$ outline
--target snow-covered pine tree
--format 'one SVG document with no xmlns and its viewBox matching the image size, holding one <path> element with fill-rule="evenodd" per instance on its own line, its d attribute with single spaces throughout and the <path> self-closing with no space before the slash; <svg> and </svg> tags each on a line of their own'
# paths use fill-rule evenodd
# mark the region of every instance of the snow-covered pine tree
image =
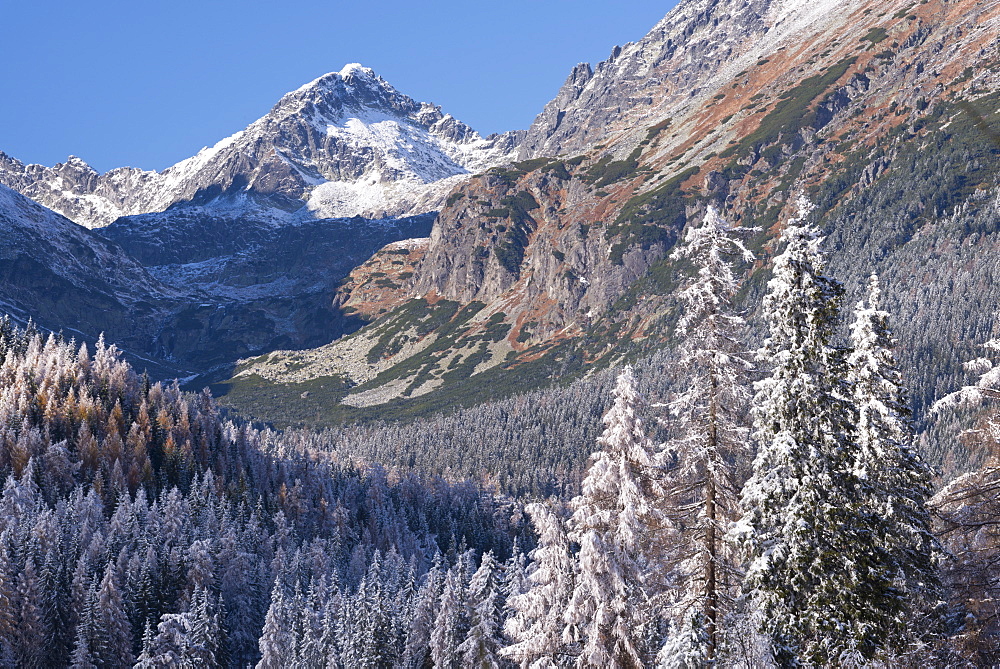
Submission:
<svg viewBox="0 0 1000 669">
<path fill-rule="evenodd" d="M 530 553 L 531 562 L 527 572 L 528 589 L 522 593 L 512 593 L 506 604 L 514 612 L 505 625 L 505 631 L 514 643 L 502 649 L 502 654 L 525 668 L 544 669 L 567 665 L 566 645 L 562 639 L 564 627 L 563 617 L 573 590 L 574 563 L 563 518 L 564 510 L 541 503 L 531 503 L 524 509 L 531 518 L 538 536 L 538 543 Z"/>
<path fill-rule="evenodd" d="M 472 576 L 469 586 L 469 603 L 471 610 L 469 631 L 458 650 L 461 654 L 463 667 L 483 669 L 495 669 L 500 667 L 499 649 L 502 645 L 500 634 L 500 626 L 499 591 L 500 587 L 498 566 L 492 552 L 488 551 L 483 556 L 480 566 Z"/>
<path fill-rule="evenodd" d="M 284 588 L 279 577 L 275 582 L 271 598 L 271 604 L 268 610 L 259 643 L 261 658 L 257 665 L 257 669 L 280 669 L 294 652 L 295 640 L 291 630 L 293 613 L 289 610 Z"/>
<path fill-rule="evenodd" d="M 145 626 L 141 644 L 141 650 L 140 654 L 136 659 L 133 669 L 158 669 L 154 659 L 154 641 L 155 637 L 151 623 L 147 621 Z"/>
<path fill-rule="evenodd" d="M 732 599 L 737 569 L 722 540 L 738 516 L 739 494 L 745 476 L 738 469 L 750 460 L 746 409 L 751 396 L 749 375 L 754 365 L 743 354 L 746 325 L 731 303 L 741 284 L 733 272 L 733 263 L 752 261 L 753 255 L 738 238 L 750 230 L 730 227 L 714 207 L 708 207 L 702 226 L 688 228 L 684 243 L 675 251 L 672 258 L 689 260 L 698 272 L 678 294 L 684 309 L 676 330 L 680 338 L 678 369 L 684 390 L 673 397 L 669 404 L 675 436 L 667 447 L 678 456 L 668 489 L 669 513 L 675 526 L 681 528 L 671 561 L 685 590 L 678 600 L 674 629 L 685 634 L 685 640 L 704 639 L 704 656 L 709 663 L 716 657 L 719 624 Z M 692 607 L 701 613 L 701 633 L 692 636 L 688 631 Z"/>
<path fill-rule="evenodd" d="M 435 621 L 435 625 L 430 637 L 430 654 L 435 666 L 444 669 L 456 669 L 461 666 L 461 655 L 458 648 L 468 631 L 467 593 L 462 559 L 460 556 L 457 563 L 449 569 L 445 575 L 443 591 L 440 597 L 440 604 Z"/>
<path fill-rule="evenodd" d="M 115 667 L 131 665 L 133 660 L 132 647 L 132 630 L 124 606 L 122 595 L 113 568 L 110 563 L 105 570 L 97 596 L 96 609 L 93 613 L 97 626 L 92 660 L 99 666 Z"/>
<path fill-rule="evenodd" d="M 224 647 L 224 637 L 218 604 L 214 597 L 205 588 L 197 587 L 191 597 L 190 616 L 190 632 L 189 636 L 190 650 L 190 657 L 194 665 L 209 667 L 226 665 L 220 649 Z"/>
<path fill-rule="evenodd" d="M 17 595 L 17 614 L 16 657 L 18 667 L 33 668 L 43 666 L 44 646 L 46 635 L 43 616 L 41 584 L 37 572 L 34 557 L 29 554 L 24 569 L 18 578 Z"/>
<path fill-rule="evenodd" d="M 848 360 L 857 416 L 856 431 L 856 468 L 860 489 L 868 503 L 871 521 L 875 525 L 873 536 L 884 543 L 884 550 L 891 560 L 890 567 L 901 583 L 904 615 L 898 622 L 899 633 L 889 637 L 900 644 L 915 640 L 902 633 L 906 628 L 922 632 L 922 636 L 932 636 L 939 626 L 934 618 L 941 596 L 939 578 L 935 557 L 936 541 L 932 533 L 927 503 L 931 493 L 931 470 L 919 457 L 913 447 L 913 430 L 904 386 L 894 353 L 896 343 L 889 327 L 889 314 L 880 308 L 881 293 L 877 276 L 872 275 L 868 284 L 867 305 L 862 301 L 858 303 L 851 326 L 852 351 Z"/>
<path fill-rule="evenodd" d="M 657 658 L 657 669 L 700 669 L 713 666 L 714 660 L 708 656 L 708 652 L 711 647 L 707 626 L 709 621 L 701 611 L 691 608 L 684 617 L 682 624 L 670 636 L 659 652 Z"/>
<path fill-rule="evenodd" d="M 431 569 L 426 574 L 417 594 L 413 617 L 407 638 L 404 662 L 406 666 L 422 668 L 432 666 L 430 651 L 431 639 L 437 617 L 444 585 L 444 575 L 442 571 L 443 556 L 438 552 L 434 557 Z"/>
<path fill-rule="evenodd" d="M 870 659 L 883 647 L 886 633 L 899 610 L 899 600 L 884 553 L 872 538 L 872 523 L 864 500 L 859 499 L 853 439 L 854 416 L 843 351 L 832 346 L 843 290 L 839 283 L 824 275 L 819 234 L 801 222 L 809 208 L 804 206 L 799 220 L 790 221 L 782 234 L 783 252 L 775 258 L 773 276 L 763 303 L 763 313 L 770 331 L 759 358 L 772 364 L 771 375 L 755 384 L 754 424 L 759 450 L 753 464 L 753 473 L 742 493 L 743 516 L 738 533 L 751 557 L 743 589 L 763 611 L 763 619 L 774 644 L 775 659 L 783 666 L 796 666 L 802 663 L 827 664 L 852 645 Z"/>
<path fill-rule="evenodd" d="M 598 442 L 604 449 L 592 454 L 580 495 L 572 500 L 571 539 L 579 545 L 577 574 L 572 595 L 564 617 L 567 627 L 564 641 L 581 644 L 577 664 L 581 667 L 643 667 L 648 659 L 642 632 L 650 614 L 646 589 L 650 563 L 657 560 L 657 536 L 665 522 L 661 507 L 660 471 L 655 446 L 646 434 L 639 413 L 644 402 L 636 389 L 632 368 L 627 365 L 617 380 L 614 403 L 603 419 L 606 427 Z"/>
<path fill-rule="evenodd" d="M 13 562 L 8 547 L 11 530 L 5 528 L 0 533 L 0 666 L 4 669 L 15 666 L 15 651 L 17 647 L 17 622 L 14 612 L 14 603 L 16 599 L 14 583 Z M 4 320 L 0 318 L 0 347 L 4 341 Z"/>
</svg>

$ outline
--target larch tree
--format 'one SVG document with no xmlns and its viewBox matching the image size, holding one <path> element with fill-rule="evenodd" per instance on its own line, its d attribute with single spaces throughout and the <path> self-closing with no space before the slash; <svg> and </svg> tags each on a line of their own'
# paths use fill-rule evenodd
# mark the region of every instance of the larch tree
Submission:
<svg viewBox="0 0 1000 669">
<path fill-rule="evenodd" d="M 824 275 L 818 232 L 800 222 L 809 211 L 805 206 L 799 220 L 790 221 L 782 234 L 783 252 L 774 259 L 774 270 L 762 308 L 770 332 L 759 357 L 771 363 L 770 375 L 755 384 L 753 415 L 758 450 L 751 475 L 741 495 L 745 513 L 737 532 L 750 557 L 743 590 L 761 610 L 774 647 L 775 660 L 782 666 L 832 663 L 846 648 L 855 648 L 871 659 L 884 644 L 887 625 L 898 614 L 898 597 L 883 549 L 873 540 L 870 515 L 855 473 L 854 413 L 843 350 L 833 346 L 843 291 L 839 283 Z"/>
<path fill-rule="evenodd" d="M 659 585 L 649 583 L 650 563 L 656 559 L 656 543 L 665 520 L 662 512 L 661 471 L 655 446 L 646 434 L 640 414 L 644 401 L 636 390 L 632 368 L 627 365 L 617 380 L 613 405 L 603 418 L 606 427 L 598 442 L 603 448 L 592 455 L 580 494 L 572 502 L 570 539 L 579 546 L 574 589 L 563 620 L 567 625 L 563 640 L 579 645 L 578 667 L 643 667 L 648 655 L 642 630 L 652 614 L 648 606 L 647 587 Z"/>
<path fill-rule="evenodd" d="M 985 461 L 976 470 L 958 476 L 937 493 L 930 502 L 934 510 L 937 534 L 951 558 L 943 562 L 942 579 L 946 584 L 952 607 L 963 614 L 963 629 L 951 639 L 957 649 L 976 666 L 993 666 L 1000 662 L 1000 618 L 997 614 L 997 603 L 1000 599 L 1000 580 L 997 567 L 1000 562 L 1000 410 L 997 403 L 1000 398 L 1000 339 L 992 339 L 983 344 L 983 355 L 965 363 L 966 370 L 978 376 L 975 382 L 945 396 L 934 404 L 931 413 L 937 420 L 952 419 L 963 414 L 967 426 L 958 438 L 985 454 Z"/>
<path fill-rule="evenodd" d="M 678 578 L 686 584 L 676 604 L 675 629 L 687 643 L 703 639 L 705 660 L 712 663 L 718 652 L 720 622 L 732 599 L 739 572 L 723 540 L 739 513 L 739 495 L 744 476 L 739 468 L 751 459 L 745 413 L 751 396 L 749 375 L 755 366 L 743 353 L 746 330 L 745 319 L 735 311 L 732 301 L 741 284 L 733 270 L 733 263 L 752 261 L 753 255 L 739 239 L 750 230 L 730 227 L 714 207 L 708 207 L 702 226 L 688 228 L 684 243 L 673 254 L 674 259 L 691 261 L 697 272 L 678 294 L 684 309 L 676 331 L 680 338 L 678 371 L 685 389 L 673 396 L 669 404 L 674 435 L 667 447 L 678 459 L 668 487 L 669 515 L 679 533 L 672 558 Z M 691 633 L 691 620 L 699 623 L 699 633 Z M 701 614 L 694 617 L 692 608 Z"/>
</svg>

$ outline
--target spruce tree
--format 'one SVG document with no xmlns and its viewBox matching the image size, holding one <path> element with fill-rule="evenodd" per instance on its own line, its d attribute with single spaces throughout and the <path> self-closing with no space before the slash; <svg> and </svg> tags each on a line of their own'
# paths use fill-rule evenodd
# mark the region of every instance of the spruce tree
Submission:
<svg viewBox="0 0 1000 669">
<path fill-rule="evenodd" d="M 11 531 L 5 527 L 0 533 L 0 667 L 7 669 L 16 665 L 15 652 L 17 645 L 17 622 L 14 610 L 14 604 L 16 600 L 13 561 L 7 548 Z M 3 341 L 3 332 L 0 328 L 0 345 Z M 1 327 L 4 320 L 0 320 Z"/>
<path fill-rule="evenodd" d="M 404 662 L 405 666 L 421 668 L 433 666 L 430 652 L 431 640 L 434 629 L 444 585 L 444 576 L 442 572 L 442 555 L 436 552 L 431 568 L 424 577 L 424 581 L 418 591 L 412 620 L 407 638 Z"/>
<path fill-rule="evenodd" d="M 759 450 L 753 464 L 753 473 L 741 494 L 745 513 L 739 533 L 751 557 L 743 588 L 762 610 L 778 662 L 784 666 L 832 663 L 846 648 L 855 647 L 872 658 L 883 645 L 885 629 L 898 612 L 898 599 L 884 553 L 873 539 L 871 523 L 855 472 L 854 417 L 843 352 L 832 345 L 843 291 L 839 283 L 824 275 L 817 231 L 792 220 L 782 233 L 783 252 L 777 257 L 762 308 L 770 332 L 760 356 L 772 364 L 770 375 L 756 384 L 753 415 Z"/>
<path fill-rule="evenodd" d="M 192 595 L 189 614 L 190 626 L 189 643 L 190 647 L 189 654 L 194 665 L 208 667 L 224 665 L 220 651 L 224 644 L 223 631 L 220 621 L 221 617 L 214 597 L 205 588 L 197 587 Z"/>
<path fill-rule="evenodd" d="M 133 657 L 132 650 L 132 630 L 127 616 L 119 587 L 111 563 L 106 568 L 96 600 L 96 609 L 93 614 L 97 625 L 93 661 L 100 666 L 115 667 L 131 665 Z"/>
<path fill-rule="evenodd" d="M 604 417 L 605 429 L 598 442 L 604 449 L 593 454 L 579 495 L 572 501 L 571 540 L 579 545 L 577 574 L 572 595 L 564 619 L 568 627 L 566 640 L 580 644 L 579 667 L 642 667 L 646 658 L 642 628 L 651 615 L 646 589 L 648 565 L 655 552 L 655 539 L 664 522 L 661 509 L 660 470 L 654 445 L 647 435 L 639 414 L 644 402 L 636 389 L 632 368 L 627 366 L 617 379 L 614 404 Z"/>
<path fill-rule="evenodd" d="M 18 667 L 32 668 L 43 666 L 44 644 L 47 633 L 45 629 L 42 604 L 43 595 L 33 556 L 29 555 L 23 571 L 19 576 L 17 590 L 17 603 L 16 654 Z"/>
<path fill-rule="evenodd" d="M 271 599 L 271 604 L 268 610 L 259 643 L 261 658 L 257 665 L 257 669 L 279 669 L 284 666 L 287 659 L 293 654 L 295 642 L 291 628 L 292 613 L 289 609 L 281 579 L 275 581 Z"/>
<path fill-rule="evenodd" d="M 499 594 L 500 587 L 498 566 L 490 550 L 483 555 L 480 566 L 472 577 L 468 588 L 471 613 L 469 631 L 459 648 L 462 658 L 462 666 L 483 669 L 494 669 L 500 666 L 499 650 L 502 645 L 499 632 L 500 624 Z"/>
<path fill-rule="evenodd" d="M 538 535 L 538 544 L 530 553 L 531 562 L 528 569 L 527 579 L 529 586 L 526 592 L 513 594 L 506 604 L 514 612 L 505 625 L 505 629 L 513 642 L 502 650 L 502 654 L 516 662 L 523 668 L 531 667 L 544 668 L 565 665 L 566 646 L 562 638 L 564 627 L 563 617 L 573 590 L 574 565 L 561 508 L 534 502 L 526 507 Z"/>
<path fill-rule="evenodd" d="M 673 554 L 675 577 L 685 584 L 676 608 L 688 612 L 692 606 L 701 612 L 702 634 L 684 638 L 705 640 L 704 657 L 713 662 L 719 642 L 719 623 L 728 609 L 737 570 L 722 540 L 738 516 L 739 492 L 744 478 L 739 468 L 751 459 L 745 413 L 751 395 L 749 375 L 754 365 L 742 354 L 747 325 L 731 303 L 741 284 L 733 272 L 733 262 L 748 262 L 754 257 L 738 238 L 749 230 L 729 227 L 714 207 L 709 207 L 701 226 L 689 228 L 683 245 L 672 255 L 676 259 L 688 259 L 698 272 L 678 293 L 684 309 L 676 330 L 680 340 L 678 369 L 684 389 L 672 398 L 669 406 L 676 436 L 668 445 L 679 461 L 671 477 L 669 513 L 680 534 Z M 686 628 L 692 616 L 686 614 L 674 623 L 678 632 Z"/>
<path fill-rule="evenodd" d="M 457 668 L 461 666 L 461 655 L 458 648 L 468 631 L 468 618 L 466 586 L 460 557 L 459 562 L 448 570 L 445 576 L 443 591 L 440 598 L 440 604 L 430 639 L 430 655 L 435 666 L 444 669 Z"/>
<path fill-rule="evenodd" d="M 708 620 L 701 611 L 692 609 L 685 615 L 682 623 L 670 636 L 659 652 L 657 658 L 657 669 L 701 669 L 714 665 L 714 659 L 707 654 L 712 647 L 709 637 Z"/>
<path fill-rule="evenodd" d="M 889 327 L 889 314 L 880 308 L 881 293 L 877 276 L 873 275 L 869 280 L 867 301 L 858 302 L 851 327 L 852 351 L 848 359 L 857 417 L 855 438 L 857 446 L 855 470 L 859 479 L 859 489 L 867 502 L 873 537 L 881 543 L 902 591 L 904 616 L 898 622 L 899 633 L 890 638 L 899 643 L 906 641 L 905 628 L 922 628 L 923 636 L 932 636 L 937 627 L 936 606 L 941 594 L 935 555 L 936 545 L 927 504 L 931 494 L 931 470 L 919 457 L 913 446 L 913 431 L 905 390 L 894 352 L 896 344 Z"/>
</svg>

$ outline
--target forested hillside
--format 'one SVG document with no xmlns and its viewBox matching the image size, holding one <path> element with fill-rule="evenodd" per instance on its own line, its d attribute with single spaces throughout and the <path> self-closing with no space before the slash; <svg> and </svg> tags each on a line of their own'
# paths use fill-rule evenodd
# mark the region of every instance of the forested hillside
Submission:
<svg viewBox="0 0 1000 669">
<path fill-rule="evenodd" d="M 246 130 L 161 173 L 119 168 L 101 176 L 77 158 L 49 169 L 1 157 L 0 228 L 0 668 L 121 667 L 657 669 L 1000 666 L 1000 235 L 1000 3 L 974 0 L 683 0 L 647 35 L 595 66 L 580 64 L 529 129 L 483 138 L 435 106 L 405 97 L 369 69 L 352 64 L 292 92 Z M 27 197 L 104 228 L 89 231 Z"/>
<path fill-rule="evenodd" d="M 345 666 L 358 666 L 350 657 L 383 657 L 401 661 L 405 654 L 427 654 L 429 640 L 409 639 L 421 584 L 446 572 L 469 577 L 484 552 L 508 560 L 521 528 L 514 510 L 470 483 L 453 484 L 436 477 L 392 476 L 377 466 L 343 465 L 309 455 L 301 440 L 223 422 L 210 395 L 186 396 L 174 386 L 151 384 L 120 361 L 115 347 L 100 345 L 92 352 L 59 339 L 16 330 L 5 321 L 0 334 L 0 464 L 6 478 L 0 505 L 0 659 L 5 667 L 98 666 L 173 666 L 185 662 L 211 666 L 242 666 L 270 656 L 270 666 L 285 666 L 289 643 L 311 644 L 324 657 L 335 647 Z M 272 631 L 259 643 L 266 621 Z"/>
</svg>

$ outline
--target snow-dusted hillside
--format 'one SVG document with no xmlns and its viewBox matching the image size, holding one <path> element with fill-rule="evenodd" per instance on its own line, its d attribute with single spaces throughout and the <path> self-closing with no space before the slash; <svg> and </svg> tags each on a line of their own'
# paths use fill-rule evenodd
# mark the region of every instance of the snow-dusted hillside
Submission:
<svg viewBox="0 0 1000 669">
<path fill-rule="evenodd" d="M 614 48 L 609 58 L 592 68 L 588 63 L 577 64 L 556 96 L 536 118 L 519 147 L 520 158 L 578 154 L 598 144 L 612 144 L 631 134 L 639 134 L 621 143 L 629 149 L 652 124 L 702 108 L 719 87 L 740 73 L 752 70 L 758 60 L 781 49 L 796 51 L 804 36 L 844 31 L 843 18 L 865 3 L 858 0 L 683 0 L 642 39 Z"/>
<path fill-rule="evenodd" d="M 482 138 L 473 129 L 430 103 L 418 102 L 401 93 L 370 69 L 354 63 L 337 72 L 329 73 L 282 97 L 269 113 L 241 131 L 159 173 L 126 167 L 100 174 L 76 156 L 53 167 L 26 165 L 0 152 L 0 182 L 87 227 L 102 227 L 122 216 L 162 211 L 177 203 L 188 202 L 231 210 L 245 208 L 257 219 L 281 221 L 354 216 L 377 218 L 425 212 L 439 208 L 449 190 L 464 176 L 505 162 L 514 154 L 520 132 Z"/>
</svg>

